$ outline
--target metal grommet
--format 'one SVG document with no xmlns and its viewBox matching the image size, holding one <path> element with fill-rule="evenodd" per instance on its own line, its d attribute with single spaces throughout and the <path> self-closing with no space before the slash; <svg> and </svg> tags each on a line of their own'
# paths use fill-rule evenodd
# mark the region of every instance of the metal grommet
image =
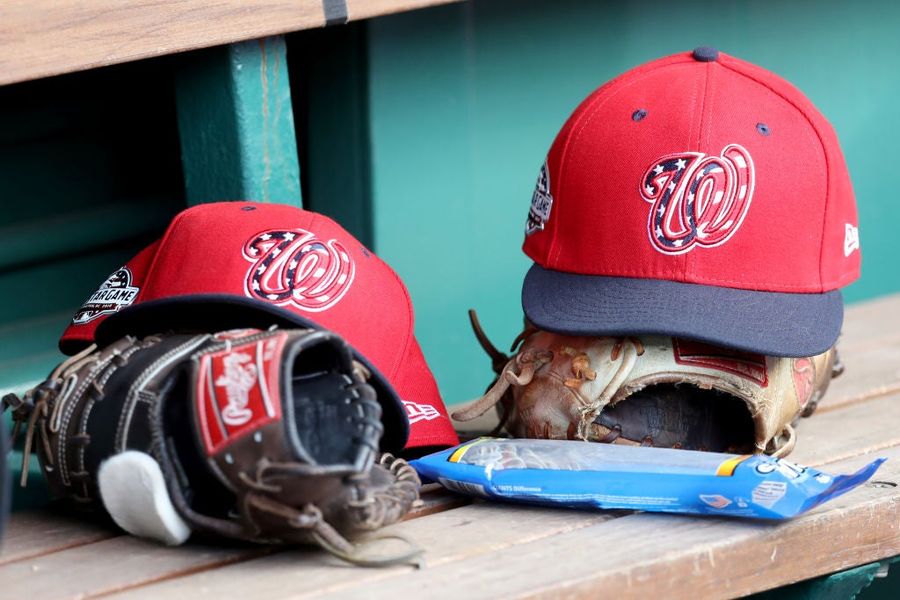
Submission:
<svg viewBox="0 0 900 600">
<path fill-rule="evenodd" d="M 769 136 L 771 132 L 770 128 L 764 123 L 761 122 L 756 124 L 756 128 L 757 132 L 764 136 Z"/>
<path fill-rule="evenodd" d="M 240 210 L 245 211 L 252 211 L 256 210 L 256 207 L 252 206 L 242 206 Z"/>
<path fill-rule="evenodd" d="M 648 111 L 645 109 L 637 109 L 632 113 L 631 117 L 633 121 L 637 122 L 642 120 L 648 115 Z"/>
</svg>

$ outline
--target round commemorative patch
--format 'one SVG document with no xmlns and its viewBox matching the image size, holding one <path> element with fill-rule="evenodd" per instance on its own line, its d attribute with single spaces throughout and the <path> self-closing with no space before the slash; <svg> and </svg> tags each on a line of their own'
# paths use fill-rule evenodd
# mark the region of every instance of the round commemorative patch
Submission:
<svg viewBox="0 0 900 600">
<path fill-rule="evenodd" d="M 132 304 L 138 295 L 139 288 L 132 285 L 132 274 L 129 268 L 123 266 L 110 275 L 88 299 L 76 313 L 73 318 L 73 323 L 77 325 L 89 322 L 103 315 L 114 313 Z"/>
</svg>

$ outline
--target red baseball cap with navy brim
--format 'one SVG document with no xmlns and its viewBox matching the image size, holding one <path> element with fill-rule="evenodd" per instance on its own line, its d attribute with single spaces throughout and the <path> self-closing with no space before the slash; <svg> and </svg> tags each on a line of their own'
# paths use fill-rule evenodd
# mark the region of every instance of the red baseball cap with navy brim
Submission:
<svg viewBox="0 0 900 600">
<path fill-rule="evenodd" d="M 524 251 L 534 262 L 523 283 L 522 304 L 528 319 L 540 328 L 571 335 L 669 335 L 774 356 L 812 356 L 831 348 L 839 334 L 844 313 L 841 288 L 859 277 L 860 259 L 857 212 L 849 174 L 834 130 L 812 103 L 790 83 L 761 68 L 710 48 L 700 48 L 638 66 L 597 89 L 576 109 L 556 137 L 540 173 L 526 225 Z"/>
<path fill-rule="evenodd" d="M 354 348 L 357 359 L 373 372 L 372 382 L 382 403 L 385 432 L 381 442 L 384 450 L 443 448 L 459 443 L 435 382 L 414 334 L 414 318 L 411 300 L 403 282 L 391 268 L 329 217 L 287 205 L 246 202 L 223 202 L 198 205 L 176 215 L 164 235 L 112 274 L 76 313 L 59 344 L 64 353 L 73 353 L 90 343 L 106 344 L 126 334 L 141 335 L 170 330 L 208 331 L 232 328 L 280 326 L 322 328 L 338 332 Z"/>
</svg>

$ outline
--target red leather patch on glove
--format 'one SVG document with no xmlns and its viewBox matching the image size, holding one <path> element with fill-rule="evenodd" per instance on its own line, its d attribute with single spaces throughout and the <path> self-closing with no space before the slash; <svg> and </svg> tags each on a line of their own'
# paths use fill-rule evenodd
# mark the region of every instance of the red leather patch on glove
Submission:
<svg viewBox="0 0 900 600">
<path fill-rule="evenodd" d="M 696 341 L 677 339 L 673 339 L 674 358 L 678 364 L 698 366 L 728 372 L 740 376 L 753 382 L 762 387 L 767 387 L 768 383 L 766 357 L 759 354 L 721 347 Z"/>
<path fill-rule="evenodd" d="M 792 372 L 796 395 L 801 407 L 805 407 L 812 395 L 814 390 L 816 373 L 814 360 L 808 358 L 796 358 L 792 360 Z"/>
<path fill-rule="evenodd" d="M 281 402 L 279 390 L 279 374 L 282 352 L 288 335 L 282 334 L 266 339 L 232 346 L 228 349 L 203 355 L 200 361 L 195 393 L 196 410 L 206 452 L 210 456 L 217 453 L 236 439 L 252 432 L 273 421 L 281 419 Z"/>
</svg>

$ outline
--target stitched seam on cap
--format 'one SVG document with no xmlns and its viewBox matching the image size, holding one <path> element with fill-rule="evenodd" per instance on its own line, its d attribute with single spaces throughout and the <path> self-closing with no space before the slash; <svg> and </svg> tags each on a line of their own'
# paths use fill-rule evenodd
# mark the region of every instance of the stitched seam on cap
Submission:
<svg viewBox="0 0 900 600">
<path fill-rule="evenodd" d="M 706 119 L 706 114 L 707 101 L 710 91 L 711 69 L 714 62 L 707 62 L 704 66 L 704 77 L 703 90 L 699 112 L 700 120 L 696 140 L 697 138 L 696 147 L 692 149 L 697 153 L 701 153 L 701 148 L 705 147 L 703 143 L 704 130 L 704 126 Z M 689 253 L 685 252 L 678 256 L 677 259 L 680 264 L 681 278 L 687 279 L 687 266 L 689 259 L 688 257 Z M 709 136 L 707 133 L 707 143 Z M 688 181 L 686 185 L 691 184 Z"/>
<path fill-rule="evenodd" d="M 414 315 L 410 296 L 402 281 L 393 269 L 383 260 L 370 250 L 366 249 L 370 256 L 369 258 L 378 261 L 392 276 L 399 284 L 399 289 L 404 293 L 409 317 L 409 326 L 407 329 L 406 339 L 402 346 L 402 353 L 399 354 L 400 358 L 395 364 L 390 372 L 386 372 L 359 349 L 357 345 L 351 344 L 354 349 L 361 354 L 374 365 L 377 369 L 383 373 L 387 380 L 388 385 L 394 388 L 393 380 L 402 363 L 402 358 L 405 354 L 414 330 Z M 355 238 L 347 232 L 337 222 L 322 214 L 309 211 L 308 212 L 314 216 L 309 226 L 313 227 L 322 222 L 329 222 L 340 230 L 345 231 L 350 238 L 355 240 Z M 357 245 L 363 247 L 362 243 L 356 240 Z M 394 390 L 399 398 L 399 393 L 395 388 Z"/>
<path fill-rule="evenodd" d="M 594 92 L 596 96 L 585 109 L 577 122 L 573 124 L 560 156 L 559 178 L 562 182 L 567 180 L 567 164 L 566 159 L 570 146 L 576 143 L 584 131 L 597 115 L 600 109 L 613 95 L 609 93 L 609 88 L 613 87 L 627 72 L 602 85 Z M 614 93 L 618 93 L 654 74 L 661 68 L 677 67 L 689 63 L 685 61 L 668 63 L 654 69 L 650 69 L 630 81 L 624 82 L 620 85 L 615 87 Z M 554 236 L 548 256 L 549 261 L 555 261 L 554 250 L 556 246 L 556 236 Z"/>
<path fill-rule="evenodd" d="M 704 285 L 705 284 L 738 284 L 747 285 L 747 280 L 736 280 L 724 278 L 706 277 L 697 277 L 690 281 L 682 279 L 669 279 L 661 277 L 648 277 L 645 271 L 641 270 L 627 269 L 623 269 L 612 272 L 607 272 L 602 274 L 587 274 L 570 271 L 557 271 L 588 277 L 632 277 L 641 279 L 672 282 Z M 810 289 L 810 286 L 794 285 L 786 284 L 776 286 L 785 290 L 797 290 L 797 292 L 786 292 L 789 293 L 819 293 L 814 289 Z M 729 286 L 722 286 L 737 289 L 765 292 L 773 292 L 777 293 L 780 290 L 763 290 L 756 288 Z"/>
<path fill-rule="evenodd" d="M 398 284 L 406 302 L 409 321 L 406 334 L 406 338 L 402 346 L 402 351 L 398 354 L 399 358 L 390 372 L 385 375 L 388 377 L 388 383 L 394 387 L 393 380 L 399 371 L 406 355 L 411 341 L 414 337 L 415 325 L 414 312 L 410 294 L 402 280 L 396 272 L 376 255 L 370 251 L 370 256 L 381 262 Z M 399 397 L 399 391 L 395 389 Z"/>
<path fill-rule="evenodd" d="M 559 166 L 559 175 L 557 179 L 557 205 L 561 207 L 561 188 L 558 181 L 565 180 L 566 160 L 570 146 L 581 122 L 590 116 L 589 113 L 597 102 L 600 102 L 604 95 L 605 88 L 608 88 L 613 82 L 609 82 L 601 86 L 591 93 L 593 97 L 585 108 L 583 112 L 569 130 L 568 135 L 564 142 L 560 153 Z M 557 245 L 557 241 L 558 223 L 553 223 L 553 233 L 547 255 L 547 267 L 549 268 L 555 264 L 555 252 Z M 557 222 L 561 218 L 559 214 L 559 208 L 557 208 Z M 550 167 L 548 163 L 548 172 Z"/>
<path fill-rule="evenodd" d="M 143 295 L 142 291 L 147 289 L 148 285 L 154 278 L 155 271 L 158 263 L 161 259 L 161 250 L 166 246 L 166 242 L 173 236 L 175 231 L 181 226 L 184 219 L 184 215 L 190 211 L 195 210 L 201 206 L 208 206 L 208 204 L 203 204 L 183 210 L 177 214 L 163 235 L 160 239 L 152 260 L 146 272 L 141 289 L 131 305 L 135 305 L 140 302 Z"/>
<path fill-rule="evenodd" d="M 769 90 L 795 108 L 809 124 L 814 132 L 823 153 L 825 168 L 825 179 L 826 183 L 823 215 L 820 230 L 820 243 L 818 272 L 819 276 L 819 289 L 824 290 L 824 280 L 822 272 L 822 256 L 824 251 L 825 231 L 825 225 L 828 213 L 829 197 L 831 191 L 829 154 L 826 150 L 827 146 L 819 129 L 803 108 L 767 83 L 749 73 L 743 72 L 725 63 L 720 64 L 737 74 L 745 77 L 755 82 Z"/>
</svg>

